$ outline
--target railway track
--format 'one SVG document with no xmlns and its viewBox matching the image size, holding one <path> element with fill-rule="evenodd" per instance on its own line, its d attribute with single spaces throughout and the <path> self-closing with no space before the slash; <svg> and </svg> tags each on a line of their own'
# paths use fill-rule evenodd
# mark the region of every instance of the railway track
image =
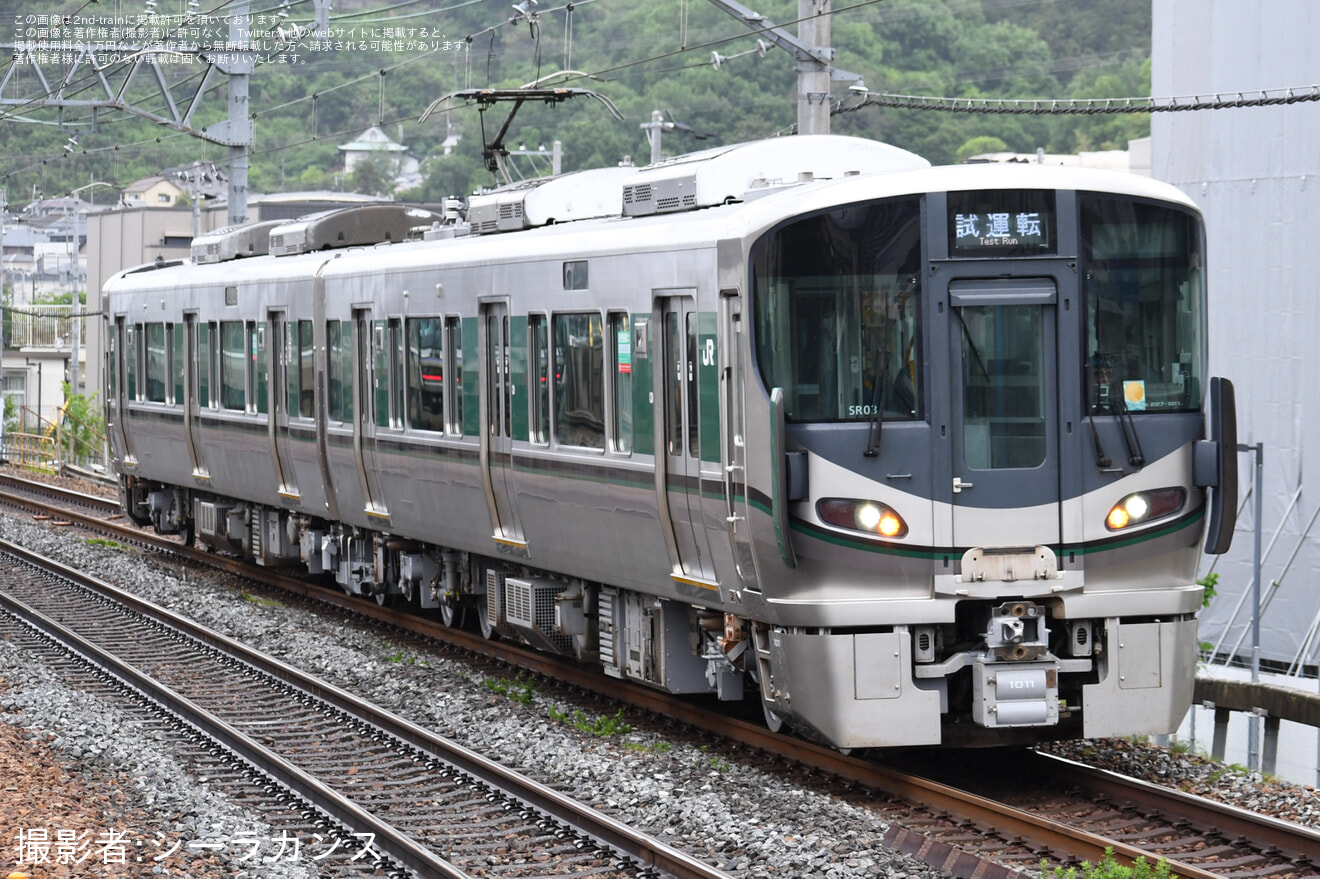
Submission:
<svg viewBox="0 0 1320 879">
<path fill-rule="evenodd" d="M 489 658 L 624 703 L 754 749 L 759 755 L 860 789 L 869 806 L 883 810 L 893 823 L 888 843 L 958 875 L 990 875 L 1034 868 L 1043 857 L 1055 862 L 1097 861 L 1111 848 L 1120 860 L 1168 858 L 1175 874 L 1200 879 L 1216 876 L 1286 878 L 1318 875 L 1314 858 L 1320 847 L 1317 831 L 1107 773 L 1025 752 L 1014 752 L 990 762 L 975 757 L 971 762 L 954 761 L 942 751 L 943 775 L 931 768 L 929 778 L 904 770 L 918 760 L 908 751 L 893 759 L 904 769 L 850 757 L 791 738 L 771 734 L 762 727 L 710 712 L 688 702 L 622 684 L 597 673 L 504 643 L 487 641 L 475 634 L 429 622 L 249 566 L 225 564 L 250 577 L 259 577 L 293 592 L 342 606 L 418 636 L 445 641 L 454 649 Z M 988 775 L 974 770 L 978 763 L 995 767 Z M 96 518 L 97 527 L 123 528 Z M 173 551 L 184 551 L 178 543 L 163 541 Z M 215 555 L 196 554 L 214 562 Z"/>
<path fill-rule="evenodd" d="M 108 519 L 118 519 L 121 513 L 117 498 L 93 494 L 51 482 L 25 478 L 14 473 L 0 471 L 0 491 L 24 498 L 43 498 L 56 509 L 80 510 L 94 515 L 98 514 Z"/>
<path fill-rule="evenodd" d="M 630 877 L 673 876 L 682 879 L 727 879 L 725 875 L 588 807 L 342 691 L 168 612 L 17 546 L 4 543 L 6 586 L 0 601 L 8 612 L 144 695 L 179 720 L 339 825 L 341 835 L 368 839 L 382 859 L 421 876 L 455 879 L 483 875 Z"/>
</svg>

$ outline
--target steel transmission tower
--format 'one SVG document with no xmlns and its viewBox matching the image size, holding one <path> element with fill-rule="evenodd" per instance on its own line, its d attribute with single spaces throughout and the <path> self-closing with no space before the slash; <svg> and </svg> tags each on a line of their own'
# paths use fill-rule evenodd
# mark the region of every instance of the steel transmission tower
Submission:
<svg viewBox="0 0 1320 879">
<path fill-rule="evenodd" d="M 249 98 L 249 78 L 256 65 L 248 0 L 237 0 L 227 9 L 228 41 L 218 48 L 176 44 L 147 46 L 70 43 L 55 40 L 0 44 L 14 59 L 0 84 L 0 116 L 8 106 L 29 109 L 49 107 L 91 110 L 94 131 L 99 110 L 117 110 L 228 148 L 228 223 L 235 226 L 247 221 L 248 168 L 249 152 L 253 144 L 253 126 Z M 192 120 L 216 74 L 227 76 L 227 119 L 201 127 Z M 175 97 L 161 62 L 185 57 L 204 70 L 189 93 Z M 16 97 L 5 93 L 19 69 L 31 69 L 42 93 L 35 97 Z M 150 110 L 128 92 L 139 76 L 150 76 L 149 99 L 164 110 Z M 49 77 L 42 63 L 44 54 L 73 59 L 63 65 L 63 74 Z M 327 30 L 330 0 L 314 0 L 317 32 Z M 97 54 L 115 56 L 115 60 L 102 65 Z M 310 33 L 306 28 L 295 28 L 295 35 Z"/>
</svg>

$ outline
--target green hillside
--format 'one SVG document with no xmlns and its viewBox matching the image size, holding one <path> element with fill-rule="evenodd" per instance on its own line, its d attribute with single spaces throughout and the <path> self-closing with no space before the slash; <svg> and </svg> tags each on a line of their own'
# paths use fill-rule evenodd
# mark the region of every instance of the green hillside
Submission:
<svg viewBox="0 0 1320 879">
<path fill-rule="evenodd" d="M 422 159 L 428 181 L 412 196 L 434 199 L 495 181 L 480 159 L 483 122 L 488 135 L 502 125 L 506 109 L 497 106 L 483 121 L 473 106 L 416 120 L 435 98 L 465 88 L 516 87 L 564 69 L 579 72 L 551 82 L 599 92 L 619 108 L 625 119 L 617 122 L 597 102 L 579 99 L 552 106 L 528 105 L 518 114 L 506 141 L 513 147 L 563 142 L 565 169 L 613 165 L 626 155 L 644 164 L 650 153 L 640 126 L 657 109 L 709 138 L 700 141 L 667 133 L 665 154 L 788 132 L 796 122 L 794 61 L 780 48 L 758 53 L 755 33 L 705 0 L 578 0 L 570 11 L 555 0 L 541 1 L 535 29 L 515 16 L 510 0 L 339 1 L 334 4 L 332 37 L 281 45 L 278 35 L 312 19 L 311 0 L 289 0 L 281 17 L 279 0 L 253 0 L 254 35 L 266 49 L 250 81 L 256 140 L 250 174 L 253 191 L 380 187 L 369 168 L 345 181 L 338 146 L 376 124 Z M 872 92 L 938 96 L 1014 98 L 1122 97 L 1149 94 L 1150 0 L 833 0 L 836 66 L 860 74 Z M 226 149 L 116 111 L 91 112 L 20 106 L 0 123 L 0 184 L 18 204 L 35 192 L 54 196 L 96 179 L 124 183 L 196 159 L 223 162 Z M 1002 145 L 1016 151 L 1124 148 L 1128 139 L 1149 133 L 1146 116 L 1065 117 L 964 115 L 870 107 L 833 116 L 833 132 L 886 140 L 938 162 L 956 161 L 962 148 Z M 43 70 L 48 78 L 68 73 L 73 38 L 96 39 L 93 19 L 111 23 L 121 41 L 137 26 L 143 6 L 104 1 L 56 3 L 46 9 L 46 39 L 66 45 Z M 12 0 L 0 8 L 7 42 L 35 41 L 39 22 Z M 224 77 L 214 77 L 193 118 L 198 126 L 219 122 L 227 113 Z M 744 0 L 744 4 L 795 33 L 796 0 Z M 10 60 L 4 98 L 37 95 L 33 68 Z M 201 66 L 174 61 L 164 65 L 178 95 L 189 95 L 200 79 Z M 184 0 L 159 0 L 158 11 L 176 16 L 155 32 L 161 40 L 189 41 L 190 31 L 178 31 Z M 167 112 L 148 75 L 141 71 L 126 93 L 157 113 Z M 97 82 L 85 68 L 72 72 L 70 94 L 93 95 Z M 461 136 L 453 156 L 440 156 L 446 134 Z M 224 40 L 224 27 L 217 23 L 208 39 Z M 217 20 L 228 8 L 206 0 Z M 526 175 L 537 173 L 523 158 L 517 166 Z M 835 84 L 835 99 L 849 95 L 844 84 Z M 711 52 L 727 57 L 716 71 Z"/>
</svg>

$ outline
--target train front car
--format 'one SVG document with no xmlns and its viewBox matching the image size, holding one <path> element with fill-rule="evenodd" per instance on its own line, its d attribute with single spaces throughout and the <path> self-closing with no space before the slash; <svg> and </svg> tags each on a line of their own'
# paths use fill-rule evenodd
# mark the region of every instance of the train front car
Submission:
<svg viewBox="0 0 1320 879">
<path fill-rule="evenodd" d="M 1204 250 L 1201 219 L 1192 204 L 1173 188 L 1134 177 L 1031 167 L 964 166 L 834 185 L 753 241 L 747 253 L 751 308 L 747 402 L 732 426 L 755 437 L 767 425 L 767 443 L 748 443 L 744 533 L 760 579 L 741 596 L 752 625 L 754 668 L 770 724 L 785 722 L 846 748 L 926 744 L 993 745 L 1066 737 L 1161 733 L 1175 730 L 1191 700 L 1202 589 L 1193 581 L 1209 509 L 1215 506 L 1213 544 L 1231 532 L 1233 503 L 1208 490 L 1235 457 L 1207 439 Z M 1231 436 L 1231 388 L 1227 388 L 1224 430 Z"/>
</svg>

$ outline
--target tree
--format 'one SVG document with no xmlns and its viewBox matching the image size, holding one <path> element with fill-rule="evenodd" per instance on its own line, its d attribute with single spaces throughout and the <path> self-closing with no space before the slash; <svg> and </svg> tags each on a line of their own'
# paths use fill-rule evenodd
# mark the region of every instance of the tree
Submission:
<svg viewBox="0 0 1320 879">
<path fill-rule="evenodd" d="M 65 382 L 63 386 L 65 401 L 61 423 L 61 435 L 64 446 L 63 453 L 66 460 L 99 458 L 105 441 L 105 427 L 103 409 L 96 401 L 99 394 L 94 392 L 90 397 L 72 393 L 71 383 Z"/>
<path fill-rule="evenodd" d="M 355 192 L 373 195 L 388 195 L 394 192 L 393 171 L 393 162 L 388 159 L 382 159 L 367 155 L 356 162 L 347 182 L 348 188 Z"/>
<path fill-rule="evenodd" d="M 1008 148 L 1004 141 L 997 137 L 989 136 L 978 136 L 970 139 L 959 148 L 955 154 L 955 162 L 963 164 L 970 156 L 992 153 L 1006 152 Z"/>
</svg>

